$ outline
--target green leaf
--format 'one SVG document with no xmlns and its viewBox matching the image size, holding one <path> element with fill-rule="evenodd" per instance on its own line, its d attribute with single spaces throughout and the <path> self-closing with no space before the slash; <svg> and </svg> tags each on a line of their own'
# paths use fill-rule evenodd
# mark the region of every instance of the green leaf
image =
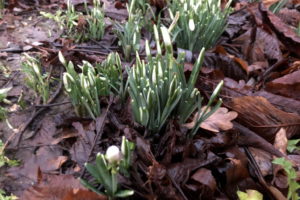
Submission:
<svg viewBox="0 0 300 200">
<path fill-rule="evenodd" d="M 100 194 L 101 195 L 106 195 L 102 192 L 101 192 L 98 190 L 93 186 L 89 183 L 83 179 L 80 178 L 80 183 L 85 187 L 96 193 Z"/>
<path fill-rule="evenodd" d="M 300 139 L 296 139 L 294 140 L 288 140 L 288 144 L 287 148 L 288 152 L 293 152 L 295 149 L 300 150 L 300 146 L 299 148 L 297 145 L 300 141 Z"/>
<path fill-rule="evenodd" d="M 116 197 L 123 198 L 130 196 L 134 194 L 134 191 L 132 190 L 120 190 L 122 191 L 118 191 L 115 195 Z"/>
</svg>

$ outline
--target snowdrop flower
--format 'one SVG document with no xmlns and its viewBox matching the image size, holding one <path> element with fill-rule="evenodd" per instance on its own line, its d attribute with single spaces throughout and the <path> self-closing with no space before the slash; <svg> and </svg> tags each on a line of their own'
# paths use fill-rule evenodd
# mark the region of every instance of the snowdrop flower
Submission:
<svg viewBox="0 0 300 200">
<path fill-rule="evenodd" d="M 195 24 L 193 19 L 189 19 L 189 27 L 190 31 L 194 31 L 195 29 Z"/>
<path fill-rule="evenodd" d="M 106 158 L 109 163 L 113 163 L 118 162 L 122 159 L 122 155 L 118 147 L 114 145 L 113 145 L 109 147 L 106 152 Z"/>
</svg>

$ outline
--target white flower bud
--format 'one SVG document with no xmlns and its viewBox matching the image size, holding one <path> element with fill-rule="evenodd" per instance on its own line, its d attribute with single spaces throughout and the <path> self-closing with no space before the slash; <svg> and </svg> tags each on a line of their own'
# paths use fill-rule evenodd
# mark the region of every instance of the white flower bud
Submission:
<svg viewBox="0 0 300 200">
<path fill-rule="evenodd" d="M 195 26 L 194 21 L 193 19 L 189 19 L 189 28 L 192 32 L 193 31 L 195 30 Z"/>
<path fill-rule="evenodd" d="M 113 145 L 109 147 L 106 152 L 106 158 L 109 163 L 113 163 L 118 162 L 122 159 L 122 155 L 118 147 L 114 145 Z"/>
</svg>

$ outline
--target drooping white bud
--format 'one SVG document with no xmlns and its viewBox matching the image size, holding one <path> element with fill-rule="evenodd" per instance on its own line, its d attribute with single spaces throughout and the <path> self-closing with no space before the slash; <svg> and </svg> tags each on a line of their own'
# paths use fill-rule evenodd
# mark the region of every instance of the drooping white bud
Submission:
<svg viewBox="0 0 300 200">
<path fill-rule="evenodd" d="M 109 163 L 114 163 L 118 162 L 122 159 L 122 155 L 118 147 L 114 145 L 113 145 L 109 147 L 106 152 L 106 158 Z"/>
<path fill-rule="evenodd" d="M 195 29 L 195 24 L 193 19 L 189 19 L 189 27 L 190 31 L 194 31 Z"/>
</svg>

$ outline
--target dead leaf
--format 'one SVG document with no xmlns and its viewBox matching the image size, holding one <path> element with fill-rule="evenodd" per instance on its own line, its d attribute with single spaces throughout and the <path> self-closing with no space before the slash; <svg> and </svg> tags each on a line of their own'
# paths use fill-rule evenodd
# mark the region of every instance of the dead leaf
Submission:
<svg viewBox="0 0 300 200">
<path fill-rule="evenodd" d="M 285 124 L 286 131 L 288 139 L 295 135 L 300 133 L 300 116 L 296 114 L 292 113 L 288 113 L 283 111 L 276 108 L 268 101 L 262 97 L 256 97 L 246 96 L 244 97 L 234 98 L 230 104 L 229 102 L 230 107 L 239 114 L 237 120 L 238 121 L 265 139 L 273 144 L 276 134 L 280 128 L 280 124 Z M 286 124 L 291 124 L 290 126 Z"/>
<path fill-rule="evenodd" d="M 31 155 L 31 157 L 22 159 L 25 161 L 23 165 L 17 167 L 13 167 L 8 170 L 8 175 L 15 178 L 26 177 L 29 179 L 33 180 L 37 180 L 37 172 L 39 168 L 40 168 L 42 172 L 48 172 L 46 173 L 54 172 L 59 169 L 60 169 L 63 164 L 68 160 L 68 156 L 63 156 L 63 152 L 62 149 L 56 146 L 43 146 L 45 147 L 40 147 L 36 152 L 36 153 Z"/>
<path fill-rule="evenodd" d="M 290 97 L 295 99 L 300 100 L 300 70 L 293 72 L 284 76 L 267 83 L 266 88 L 266 90 L 275 94 L 278 94 L 283 96 Z"/>
<path fill-rule="evenodd" d="M 273 168 L 272 163 L 273 158 L 271 154 L 261 149 L 252 147 L 249 147 L 249 151 L 250 151 L 257 164 L 259 168 L 259 169 L 264 177 L 268 175 L 271 175 L 272 173 Z"/>
<path fill-rule="evenodd" d="M 252 94 L 254 96 L 261 96 L 265 98 L 271 103 L 280 109 L 287 112 L 294 113 L 300 115 L 300 101 L 298 101 L 294 99 L 285 97 L 268 92 L 261 90 L 263 91 L 259 91 Z"/>
<path fill-rule="evenodd" d="M 300 12 L 297 10 L 296 9 L 282 8 L 277 15 L 278 15 L 283 22 L 290 25 L 294 27 L 297 27 L 299 22 L 300 22 Z"/>
<path fill-rule="evenodd" d="M 42 174 L 42 181 L 24 191 L 23 195 L 22 195 L 21 199 L 26 200 L 104 200 L 108 199 L 105 196 L 99 195 L 84 188 L 80 183 L 78 179 L 76 179 L 71 175 L 50 175 Z"/>
<path fill-rule="evenodd" d="M 265 23 L 269 25 L 276 34 L 281 42 L 286 45 L 287 49 L 289 50 L 299 57 L 300 57 L 300 37 L 296 34 L 294 30 L 293 30 L 278 17 L 263 6 L 263 4 L 260 4 L 259 9 L 261 12 Z"/>
<path fill-rule="evenodd" d="M 215 179 L 210 170 L 209 170 L 205 168 L 200 168 L 192 175 L 191 179 L 203 185 L 205 185 L 210 188 L 213 193 L 216 189 L 217 184 L 216 183 Z"/>
<path fill-rule="evenodd" d="M 288 140 L 286 134 L 286 130 L 284 128 L 280 128 L 280 129 L 276 134 L 276 136 L 274 142 L 274 147 L 280 151 L 284 154 L 286 155 L 287 146 L 288 144 Z"/>
<path fill-rule="evenodd" d="M 224 131 L 232 129 L 233 125 L 231 122 L 233 120 L 238 116 L 237 112 L 233 111 L 228 111 L 228 109 L 224 107 L 221 107 L 215 111 L 212 115 L 200 124 L 200 127 L 207 130 L 218 133 L 216 132 Z M 193 128 L 195 124 L 195 120 L 197 119 L 197 112 L 192 122 L 185 124 L 184 126 L 190 129 L 192 129 Z M 206 107 L 203 107 L 202 110 L 203 111 Z"/>
<path fill-rule="evenodd" d="M 240 63 L 237 62 L 233 59 L 223 54 L 216 53 L 206 52 L 204 60 L 203 65 L 204 66 L 208 68 L 221 70 L 226 77 L 229 77 L 236 80 L 241 80 L 241 79 L 245 80 L 248 78 L 247 73 L 241 66 Z"/>
</svg>

